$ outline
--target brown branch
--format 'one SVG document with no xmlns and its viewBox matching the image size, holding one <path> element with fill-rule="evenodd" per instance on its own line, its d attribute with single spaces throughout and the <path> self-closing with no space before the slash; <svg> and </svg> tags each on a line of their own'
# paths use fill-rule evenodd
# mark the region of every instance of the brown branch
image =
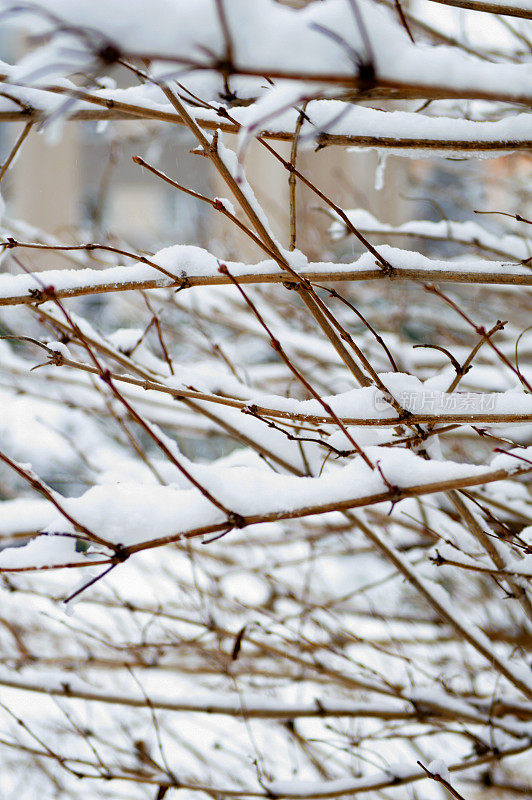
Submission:
<svg viewBox="0 0 532 800">
<path fill-rule="evenodd" d="M 525 19 L 532 19 L 532 11 L 519 5 L 519 2 L 515 5 L 506 3 L 492 2 L 488 2 L 484 0 L 430 0 L 445 5 L 488 13 L 519 17 Z"/>
<path fill-rule="evenodd" d="M 370 280 L 414 281 L 418 282 L 433 281 L 444 283 L 520 286 L 532 286 L 532 272 L 515 273 L 498 271 L 470 272 L 459 270 L 414 269 L 410 268 L 394 267 L 392 276 L 386 275 L 382 269 L 336 270 L 332 264 L 330 271 L 310 271 L 300 270 L 299 279 L 308 283 L 341 282 L 354 282 Z M 208 286 L 225 285 L 231 282 L 225 275 L 217 274 L 199 276 L 195 275 L 176 277 L 172 280 L 160 279 L 113 280 L 108 274 L 114 269 L 95 271 L 94 280 L 90 286 L 76 280 L 75 274 L 71 276 L 65 275 L 62 279 L 63 286 L 56 287 L 56 297 L 63 298 L 146 289 L 176 288 L 181 289 L 197 286 Z M 0 306 L 9 305 L 31 304 L 44 301 L 40 291 L 36 288 L 25 290 L 21 293 L 3 291 L 0 295 Z M 286 275 L 273 272 L 253 272 L 238 275 L 238 282 L 243 285 L 264 284 L 280 284 L 286 282 Z M 46 283 L 46 272 L 40 274 Z M 17 276 L 9 276 L 10 284 Z"/>
<path fill-rule="evenodd" d="M 290 171 L 288 179 L 289 187 L 289 202 L 290 224 L 290 244 L 289 248 L 292 252 L 296 247 L 297 222 L 296 215 L 296 177 L 293 171 Z M 297 156 L 298 141 L 301 129 L 305 116 L 305 110 L 307 103 L 304 103 L 297 120 L 291 147 L 290 162 L 293 168 L 295 168 Z"/>
<path fill-rule="evenodd" d="M 431 779 L 442 784 L 457 800 L 466 800 L 463 796 L 457 792 L 447 780 L 438 773 L 433 773 L 418 760 L 417 763 Z"/>
<path fill-rule="evenodd" d="M 34 123 L 33 121 L 28 121 L 25 125 L 20 135 L 16 141 L 12 149 L 4 162 L 0 167 L 0 183 L 10 166 L 32 128 Z"/>
</svg>

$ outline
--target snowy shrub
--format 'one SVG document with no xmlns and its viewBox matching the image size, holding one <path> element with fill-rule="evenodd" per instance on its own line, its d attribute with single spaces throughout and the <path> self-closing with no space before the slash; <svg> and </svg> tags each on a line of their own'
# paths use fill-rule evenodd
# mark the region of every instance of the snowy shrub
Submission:
<svg viewBox="0 0 532 800">
<path fill-rule="evenodd" d="M 532 504 L 531 229 L 527 204 L 532 96 L 530 0 L 445 0 L 405 3 L 389 0 L 45 0 L 15 4 L 1 0 L 0 19 L 7 39 L 21 43 L 10 64 L 2 62 L 0 104 L 4 152 L 0 178 L 7 205 L 2 218 L 0 442 L 0 795 L 6 797 L 195 798 L 498 797 L 532 794 Z M 17 171 L 33 143 L 42 143 L 46 206 L 63 202 L 59 172 L 45 161 L 75 129 L 98 156 L 99 185 L 79 187 L 85 210 L 77 228 L 51 232 L 16 216 Z M 167 198 L 148 225 L 151 186 Z M 184 197 L 176 215 L 163 225 L 162 210 Z M 109 197 L 118 161 L 124 191 Z M 376 211 L 384 198 L 395 212 L 382 221 Z M 36 171 L 21 189 L 38 195 Z M 112 230 L 118 212 L 131 235 Z M 142 176 L 144 189 L 133 195 L 131 176 Z M 406 176 L 406 195 L 388 172 Z M 339 201 L 344 181 L 352 202 Z"/>
</svg>

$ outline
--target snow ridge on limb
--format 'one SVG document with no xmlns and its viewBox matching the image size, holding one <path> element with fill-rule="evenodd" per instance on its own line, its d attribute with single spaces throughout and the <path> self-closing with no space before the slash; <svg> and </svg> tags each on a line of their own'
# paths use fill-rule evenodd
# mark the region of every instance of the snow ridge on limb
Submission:
<svg viewBox="0 0 532 800">
<path fill-rule="evenodd" d="M 30 275 L 0 275 L 0 305 L 32 304 L 47 300 L 43 286 L 52 286 L 57 296 L 66 298 L 92 294 L 160 288 L 189 288 L 195 286 L 229 285 L 232 280 L 219 272 L 217 258 L 206 250 L 188 245 L 175 245 L 155 253 L 153 261 L 165 269 L 166 277 L 157 268 L 147 265 L 112 266 L 101 269 L 50 270 L 40 273 L 38 281 Z M 393 280 L 419 280 L 464 283 L 477 283 L 480 279 L 487 284 L 526 286 L 532 285 L 532 273 L 526 266 L 510 265 L 506 262 L 471 259 L 456 262 L 431 259 L 412 251 L 402 250 L 384 245 L 381 250 L 394 265 Z M 303 262 L 297 267 L 300 278 L 312 282 L 382 280 L 388 278 L 381 269 L 377 268 L 370 254 L 366 253 L 350 263 L 322 262 Z M 243 284 L 281 283 L 286 279 L 274 261 L 268 260 L 251 265 L 227 262 L 232 274 Z M 430 222 L 421 227 L 409 223 L 398 232 L 420 235 L 429 230 Z M 369 225 L 369 232 L 381 233 L 383 229 Z M 25 246 L 16 242 L 8 245 L 9 249 Z M 175 275 L 173 280 L 168 274 Z"/>
</svg>

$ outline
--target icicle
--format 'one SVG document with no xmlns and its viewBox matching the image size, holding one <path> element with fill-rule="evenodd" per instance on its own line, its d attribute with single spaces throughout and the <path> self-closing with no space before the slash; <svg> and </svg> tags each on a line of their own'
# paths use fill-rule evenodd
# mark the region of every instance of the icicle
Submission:
<svg viewBox="0 0 532 800">
<path fill-rule="evenodd" d="M 82 597 L 83 592 L 72 598 L 72 594 L 76 594 L 77 591 L 85 586 L 88 580 L 98 575 L 98 568 L 90 567 L 83 572 L 83 576 L 74 588 L 71 595 L 72 599 L 63 602 L 63 609 L 66 615 L 70 617 L 74 615 L 76 605 Z"/>
<path fill-rule="evenodd" d="M 377 166 L 375 172 L 375 179 L 374 186 L 376 191 L 382 190 L 384 183 L 384 176 L 387 158 L 387 154 L 383 153 L 379 153 Z"/>
<path fill-rule="evenodd" d="M 43 122 L 39 131 L 43 134 L 45 140 L 48 145 L 54 146 L 58 145 L 61 141 L 63 133 L 65 120 L 63 114 L 56 112 L 54 114 Z"/>
</svg>

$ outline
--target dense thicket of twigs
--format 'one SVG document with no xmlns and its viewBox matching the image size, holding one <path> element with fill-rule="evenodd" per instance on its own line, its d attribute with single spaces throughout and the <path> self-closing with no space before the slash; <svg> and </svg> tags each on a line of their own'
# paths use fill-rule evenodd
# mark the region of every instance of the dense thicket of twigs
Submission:
<svg viewBox="0 0 532 800">
<path fill-rule="evenodd" d="M 175 796 L 310 798 L 366 796 L 372 798 L 507 798 L 532 795 L 532 504 L 531 229 L 526 193 L 532 98 L 530 3 L 442 0 L 417 4 L 347 0 L 284 4 L 273 0 L 189 0 L 115 3 L 45 0 L 35 4 L 2 4 L 0 21 L 28 31 L 28 50 L 16 65 L 1 64 L 0 123 L 23 123 L 0 170 L 2 190 L 31 136 L 56 136 L 79 121 L 106 122 L 110 149 L 125 120 L 138 121 L 132 139 L 139 153 L 129 167 L 189 195 L 234 230 L 231 261 L 219 241 L 209 250 L 176 242 L 147 252 L 107 231 L 104 205 L 97 210 L 98 240 L 85 230 L 64 242 L 6 214 L 2 222 L 0 421 L 0 793 L 2 797 L 159 798 Z M 462 185 L 462 220 L 415 220 L 392 227 L 364 210 L 339 207 L 333 188 L 314 181 L 310 154 L 341 153 L 347 144 L 426 160 L 486 158 Z M 204 155 L 229 202 L 160 169 L 147 146 L 186 128 L 197 158 Z M 251 139 L 285 174 L 287 239 L 279 242 L 246 176 Z M 299 191 L 329 217 L 331 227 L 318 258 L 309 259 Z M 469 10 L 457 34 L 426 12 L 443 4 Z M 499 207 L 472 204 L 493 183 Z M 500 32 L 500 46 L 489 46 L 484 26 Z M 491 169 L 500 154 L 508 170 Z M 442 202 L 436 180 L 430 202 Z M 259 252 L 258 264 L 238 253 Z"/>
</svg>

